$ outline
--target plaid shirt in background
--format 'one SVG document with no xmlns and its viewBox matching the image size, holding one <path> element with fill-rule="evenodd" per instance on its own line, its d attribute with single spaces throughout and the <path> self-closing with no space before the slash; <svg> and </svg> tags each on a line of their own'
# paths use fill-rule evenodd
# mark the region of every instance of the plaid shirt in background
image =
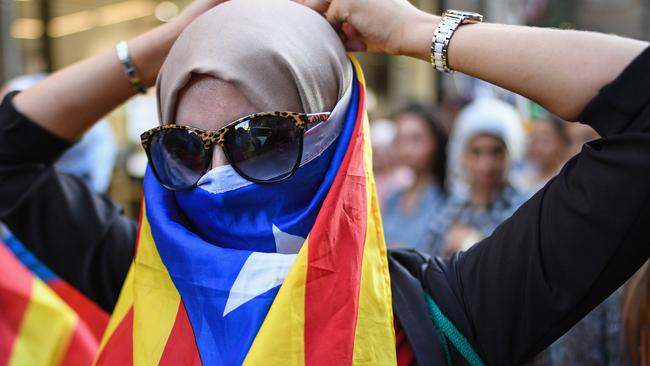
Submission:
<svg viewBox="0 0 650 366">
<path fill-rule="evenodd" d="M 427 251 L 429 255 L 436 256 L 444 255 L 446 247 L 446 238 L 449 231 L 454 224 L 462 224 L 473 228 L 484 238 L 490 235 L 498 225 L 511 216 L 517 209 L 528 197 L 513 187 L 509 185 L 496 194 L 487 208 L 477 210 L 471 207 L 471 201 L 469 195 L 452 194 L 440 211 L 433 215 L 430 225 L 431 236 L 432 238 Z"/>
</svg>

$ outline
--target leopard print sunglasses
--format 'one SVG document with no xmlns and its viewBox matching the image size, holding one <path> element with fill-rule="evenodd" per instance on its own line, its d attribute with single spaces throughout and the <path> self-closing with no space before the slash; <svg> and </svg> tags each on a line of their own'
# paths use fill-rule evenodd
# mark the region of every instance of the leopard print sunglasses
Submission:
<svg viewBox="0 0 650 366">
<path fill-rule="evenodd" d="M 291 177 L 298 169 L 302 158 L 304 134 L 306 130 L 321 122 L 328 120 L 330 113 L 265 112 L 253 114 L 239 119 L 215 131 L 208 131 L 188 126 L 173 124 L 158 126 L 141 134 L 141 143 L 145 150 L 152 170 L 156 178 L 165 188 L 176 191 L 195 188 L 200 178 L 210 169 L 214 145 L 220 145 L 227 159 L 236 172 L 244 178 L 255 183 L 275 183 Z"/>
</svg>

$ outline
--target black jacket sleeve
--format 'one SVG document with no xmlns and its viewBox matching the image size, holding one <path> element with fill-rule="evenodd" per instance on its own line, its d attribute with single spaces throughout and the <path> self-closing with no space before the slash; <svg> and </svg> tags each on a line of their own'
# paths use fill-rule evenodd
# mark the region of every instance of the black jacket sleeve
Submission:
<svg viewBox="0 0 650 366">
<path fill-rule="evenodd" d="M 465 332 L 489 365 L 519 365 L 551 343 L 619 287 L 647 260 L 650 254 L 650 49 L 646 49 L 613 83 L 603 88 L 582 114 L 581 121 L 595 128 L 604 138 L 585 145 L 581 153 L 569 161 L 559 174 L 487 238 L 466 252 L 457 255 L 448 261 L 433 260 L 422 275 L 429 289 L 442 308 Z M 440 277 L 446 278 L 442 286 Z"/>
<path fill-rule="evenodd" d="M 91 191 L 89 187 L 77 178 L 57 172 L 52 163 L 71 145 L 29 120 L 14 108 L 12 102 L 15 92 L 5 98 L 0 108 L 0 218 L 25 245 L 52 270 L 106 310 L 111 311 L 115 304 L 133 256 L 137 229 L 135 222 L 122 215 L 122 210 L 108 199 Z"/>
</svg>

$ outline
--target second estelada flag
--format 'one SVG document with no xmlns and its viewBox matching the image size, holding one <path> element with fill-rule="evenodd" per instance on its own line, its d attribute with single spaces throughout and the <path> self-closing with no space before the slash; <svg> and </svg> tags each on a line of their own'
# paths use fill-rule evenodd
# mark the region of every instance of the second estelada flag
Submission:
<svg viewBox="0 0 650 366">
<path fill-rule="evenodd" d="M 98 341 L 88 325 L 71 306 L 67 303 L 43 280 L 32 273 L 9 249 L 4 243 L 0 243 L 0 365 L 17 366 L 27 365 L 34 366 L 67 365 L 91 365 L 98 348 Z M 83 296 L 75 292 L 75 296 Z M 62 283 L 59 279 L 59 288 Z"/>
</svg>

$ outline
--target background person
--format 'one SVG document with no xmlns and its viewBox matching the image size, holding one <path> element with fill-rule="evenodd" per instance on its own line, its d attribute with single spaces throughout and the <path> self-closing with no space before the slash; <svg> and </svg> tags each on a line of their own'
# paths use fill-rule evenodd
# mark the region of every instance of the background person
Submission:
<svg viewBox="0 0 650 366">
<path fill-rule="evenodd" d="M 432 255 L 440 254 L 437 248 L 429 246 L 431 241 L 428 224 L 431 220 L 432 216 L 445 201 L 447 133 L 443 125 L 433 112 L 431 108 L 421 104 L 412 104 L 399 111 L 395 116 L 397 134 L 392 150 L 397 161 L 412 173 L 412 178 L 409 185 L 389 195 L 385 203 L 382 207 L 382 217 L 387 248 L 406 248 L 417 249 Z"/>
<path fill-rule="evenodd" d="M 622 308 L 622 331 L 625 340 L 624 344 L 629 358 L 634 366 L 650 364 L 650 260 L 627 282 L 624 288 Z"/>
<path fill-rule="evenodd" d="M 534 193 L 540 189 L 553 177 L 558 173 L 566 161 L 571 142 L 567 130 L 568 123 L 554 116 L 548 116 L 533 121 L 531 130 L 529 135 L 528 158 L 529 167 L 519 178 L 517 182 L 522 188 L 528 192 Z M 589 142 L 584 140 L 583 144 Z"/>
<path fill-rule="evenodd" d="M 648 269 L 649 261 L 620 289 L 615 292 L 544 352 L 536 357 L 528 366 L 607 366 L 630 365 L 638 366 L 648 364 L 650 345 L 647 334 L 650 330 L 650 314 L 648 310 L 650 306 L 650 277 Z"/>
<path fill-rule="evenodd" d="M 56 168 L 61 172 L 70 174 L 83 180 L 97 193 L 106 193 L 109 188 L 118 154 L 118 147 L 114 132 L 108 120 L 102 118 L 96 123 L 84 134 L 82 138 L 63 154 L 56 163 Z M 48 76 L 44 73 L 30 75 L 24 75 L 11 80 L 1 89 L 0 98 L 13 91 L 22 91 L 32 87 Z"/>
<path fill-rule="evenodd" d="M 514 108 L 502 101 L 489 98 L 480 98 L 467 106 L 459 113 L 449 145 L 449 168 L 451 195 L 443 207 L 433 213 L 430 227 L 432 246 L 439 249 L 438 254 L 450 255 L 460 250 L 465 250 L 475 243 L 491 234 L 495 228 L 511 215 L 526 198 L 511 185 L 509 176 L 511 161 L 520 159 L 523 151 L 524 137 L 520 117 Z"/>
<path fill-rule="evenodd" d="M 630 365 L 631 359 L 625 347 L 625 341 L 623 336 L 622 309 L 622 290 L 618 290 L 609 297 L 576 325 L 551 347 L 554 361 L 551 365 L 566 366 L 621 366 Z M 633 365 L 642 365 L 637 363 Z"/>
<path fill-rule="evenodd" d="M 7 346 L 12 344 L 25 344 L 22 350 L 32 354 L 30 362 L 37 365 L 51 357 L 55 359 L 57 354 L 64 354 L 62 364 L 90 365 L 96 354 L 102 336 L 109 320 L 109 314 L 61 278 L 33 255 L 13 233 L 0 222 L 0 266 L 5 269 L 11 283 L 0 284 L 0 303 L 4 304 L 0 321 L 3 325 L 5 337 L 0 341 L 0 364 L 11 356 L 8 362 L 20 363 L 20 354 L 7 351 Z M 55 163 L 56 170 L 75 177 L 82 181 L 98 194 L 105 194 L 109 187 L 118 151 L 112 128 L 107 120 L 100 120 L 77 143 L 63 154 Z M 24 320 L 30 316 L 25 312 L 20 325 L 13 327 L 11 313 L 15 314 L 17 309 L 14 305 L 24 301 L 30 303 L 30 307 L 39 309 L 48 316 L 48 321 L 36 324 L 32 321 Z M 1 89 L 0 98 L 4 98 L 7 93 L 26 90 L 46 78 L 46 74 L 23 75 L 11 80 Z M 47 336 L 61 338 L 60 343 L 54 344 L 32 334 L 41 332 Z M 33 292 L 31 288 L 38 287 L 42 283 L 48 288 Z M 74 337 L 82 341 L 66 343 L 67 337 Z M 72 330 L 65 329 L 67 321 L 72 321 Z"/>
<path fill-rule="evenodd" d="M 373 170 L 379 203 L 380 207 L 384 207 L 388 196 L 399 190 L 409 185 L 413 178 L 412 173 L 409 169 L 400 165 L 397 158 L 394 144 L 397 132 L 394 121 L 385 119 L 371 121 L 370 132 L 372 144 L 373 158 Z"/>
</svg>

